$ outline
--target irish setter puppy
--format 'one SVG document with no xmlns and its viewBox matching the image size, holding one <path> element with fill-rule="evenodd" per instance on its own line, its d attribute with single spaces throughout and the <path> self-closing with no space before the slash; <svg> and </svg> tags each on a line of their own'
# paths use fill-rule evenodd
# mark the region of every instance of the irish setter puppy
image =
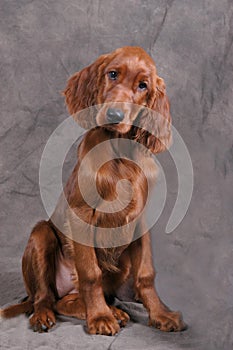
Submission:
<svg viewBox="0 0 233 350">
<path fill-rule="evenodd" d="M 86 319 L 88 332 L 94 334 L 115 335 L 127 322 L 129 317 L 126 313 L 112 305 L 109 301 L 117 292 L 119 288 L 131 278 L 134 282 L 135 299 L 141 301 L 149 313 L 149 324 L 163 331 L 182 331 L 186 328 L 180 312 L 173 312 L 160 300 L 154 285 L 155 271 L 153 266 L 149 233 L 146 228 L 143 211 L 150 188 L 155 182 L 157 172 L 156 165 L 152 156 L 167 149 L 171 140 L 169 103 L 166 94 L 164 81 L 157 74 L 155 65 L 151 57 L 140 47 L 123 47 L 111 53 L 100 56 L 94 63 L 73 75 L 68 81 L 64 94 L 69 112 L 80 125 L 88 130 L 84 136 L 78 148 L 78 160 L 64 190 L 64 196 L 67 207 L 62 206 L 62 198 L 50 220 L 39 222 L 33 229 L 22 260 L 22 270 L 28 298 L 20 304 L 11 306 L 1 311 L 2 316 L 10 317 L 20 313 L 30 313 L 30 324 L 33 329 L 40 332 L 46 331 L 55 325 L 55 313 Z M 64 221 L 62 225 L 56 225 L 55 217 Z M 88 107 L 92 107 L 88 113 L 82 113 Z M 88 244 L 83 243 L 88 235 Z M 130 140 L 130 147 L 124 144 Z"/>
</svg>

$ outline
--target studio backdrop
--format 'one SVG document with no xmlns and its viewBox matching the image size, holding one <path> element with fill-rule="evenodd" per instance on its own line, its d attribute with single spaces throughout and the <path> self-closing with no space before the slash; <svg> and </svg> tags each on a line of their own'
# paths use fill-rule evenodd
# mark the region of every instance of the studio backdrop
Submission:
<svg viewBox="0 0 233 350">
<path fill-rule="evenodd" d="M 37 221 L 48 217 L 40 196 L 39 173 L 42 153 L 49 138 L 56 128 L 69 117 L 62 94 L 67 80 L 71 75 L 90 64 L 101 55 L 122 46 L 140 46 L 153 57 L 159 74 L 165 81 L 170 102 L 173 125 L 185 144 L 191 159 L 193 172 L 193 188 L 191 201 L 185 216 L 179 225 L 168 234 L 166 228 L 177 198 L 180 184 L 176 163 L 169 151 L 158 157 L 166 178 L 167 193 L 164 209 L 151 231 L 155 266 L 157 271 L 156 286 L 162 298 L 173 310 L 181 310 L 189 328 L 185 332 L 169 334 L 147 327 L 147 317 L 140 305 L 125 303 L 124 307 L 129 310 L 132 322 L 116 337 L 92 337 L 85 333 L 84 323 L 74 319 L 65 319 L 50 333 L 42 335 L 31 332 L 25 316 L 1 322 L 1 349 L 47 348 L 69 349 L 186 349 L 211 350 L 230 349 L 233 345 L 233 214 L 233 145 L 232 141 L 233 129 L 233 4 L 231 0 L 189 0 L 130 0 L 126 1 L 90 0 L 0 0 L 0 61 L 0 103 L 0 193 L 1 199 L 0 222 L 0 270 L 1 274 L 0 289 L 1 306 L 15 302 L 26 295 L 21 274 L 21 258 L 32 228 Z M 63 165 L 63 181 L 67 179 L 75 163 L 77 141 L 70 149 Z"/>
</svg>

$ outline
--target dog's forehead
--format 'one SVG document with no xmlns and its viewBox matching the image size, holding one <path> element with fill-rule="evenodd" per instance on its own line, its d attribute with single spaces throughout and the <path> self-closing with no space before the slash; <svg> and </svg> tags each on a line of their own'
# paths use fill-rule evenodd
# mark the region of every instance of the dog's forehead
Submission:
<svg viewBox="0 0 233 350">
<path fill-rule="evenodd" d="M 155 64 L 152 58 L 145 50 L 140 47 L 125 47 L 118 49 L 114 52 L 117 58 L 118 57 L 122 57 L 125 59 L 133 60 L 137 61 L 141 61 L 148 64 L 155 65 Z"/>
<path fill-rule="evenodd" d="M 132 52 L 126 52 L 128 51 L 124 52 L 120 52 L 112 58 L 107 67 L 107 69 L 119 69 L 123 67 L 125 67 L 126 68 L 128 72 L 140 72 L 146 74 L 144 75 L 149 75 L 153 70 L 156 74 L 156 68 L 154 63 L 151 57 L 145 53 L 140 55 Z"/>
</svg>

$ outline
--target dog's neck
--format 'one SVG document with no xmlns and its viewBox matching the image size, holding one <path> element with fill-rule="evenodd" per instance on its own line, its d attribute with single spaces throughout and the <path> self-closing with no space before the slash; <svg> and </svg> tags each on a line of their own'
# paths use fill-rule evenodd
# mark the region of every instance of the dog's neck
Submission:
<svg viewBox="0 0 233 350">
<path fill-rule="evenodd" d="M 135 128 L 133 127 L 126 133 L 123 134 L 117 131 L 112 129 L 108 129 L 108 127 L 97 127 L 96 130 L 99 130 L 100 134 L 104 134 L 106 139 L 110 139 L 110 143 L 109 146 L 111 146 L 113 153 L 116 158 L 125 157 L 133 160 L 134 159 L 138 157 L 139 155 L 145 157 L 150 157 L 153 155 L 150 151 L 144 144 L 140 143 L 140 140 L 136 139 L 135 132 Z M 128 140 L 130 142 L 125 142 L 124 140 Z"/>
</svg>

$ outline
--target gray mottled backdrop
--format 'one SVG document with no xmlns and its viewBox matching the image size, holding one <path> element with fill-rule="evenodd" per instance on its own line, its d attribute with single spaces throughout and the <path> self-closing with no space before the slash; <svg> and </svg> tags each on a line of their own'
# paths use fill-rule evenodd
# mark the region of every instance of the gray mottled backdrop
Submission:
<svg viewBox="0 0 233 350">
<path fill-rule="evenodd" d="M 153 243 L 155 262 L 158 271 L 157 286 L 162 299 L 174 309 L 181 309 L 190 329 L 182 334 L 164 334 L 133 322 L 115 338 L 91 337 L 85 334 L 81 325 L 67 320 L 49 334 L 40 335 L 29 332 L 24 316 L 1 323 L 3 348 L 58 348 L 123 349 L 229 349 L 233 347 L 233 243 L 232 227 L 233 187 L 233 148 L 232 144 L 233 118 L 233 60 L 233 0 L 125 0 L 0 0 L 0 97 L 1 101 L 0 118 L 0 145 L 1 149 L 0 168 L 0 185 L 1 207 L 0 217 L 1 251 L 0 265 L 1 273 L 0 285 L 1 305 L 17 300 L 25 294 L 21 274 L 21 257 L 32 226 L 38 220 L 46 217 L 39 194 L 38 177 L 40 158 L 47 139 L 56 127 L 67 115 L 63 98 L 60 93 L 70 75 L 93 61 L 101 54 L 125 45 L 140 45 L 154 57 L 159 73 L 165 80 L 170 98 L 173 122 L 186 143 L 192 158 L 195 184 L 191 205 L 183 221 L 171 235 L 165 235 L 165 227 L 177 194 L 177 174 L 174 164 L 167 159 L 168 194 L 167 203 L 162 216 L 153 230 Z M 65 168 L 69 172 L 74 161 L 75 152 L 66 159 Z"/>
</svg>

